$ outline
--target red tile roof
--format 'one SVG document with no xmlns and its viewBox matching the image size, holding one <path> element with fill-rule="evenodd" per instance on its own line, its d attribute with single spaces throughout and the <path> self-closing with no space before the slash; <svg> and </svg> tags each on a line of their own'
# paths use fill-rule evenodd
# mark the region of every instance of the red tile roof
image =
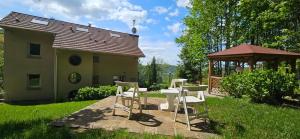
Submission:
<svg viewBox="0 0 300 139">
<path fill-rule="evenodd" d="M 53 44 L 54 49 L 55 48 L 69 49 L 95 52 L 108 53 L 113 54 L 126 55 L 138 57 L 143 57 L 145 56 L 138 46 L 138 36 L 136 35 L 124 33 L 108 30 L 92 27 L 77 24 L 51 19 L 34 16 L 16 12 L 12 12 L 0 21 L 0 26 L 4 28 L 8 28 L 10 27 L 15 28 L 19 28 L 29 30 L 46 32 L 53 33 L 55 37 Z M 44 21 L 48 21 L 47 25 L 32 23 L 32 19 L 36 19 Z M 88 29 L 88 32 L 82 31 L 77 30 L 78 27 Z"/>
<path fill-rule="evenodd" d="M 219 52 L 213 53 L 208 55 L 208 58 L 226 57 L 231 57 L 229 56 L 235 57 L 241 55 L 269 55 L 286 56 L 296 57 L 300 58 L 300 54 L 298 53 L 290 52 L 282 50 L 276 49 L 267 48 L 253 45 L 245 44 L 241 44 L 241 45 L 227 49 L 224 50 Z"/>
</svg>

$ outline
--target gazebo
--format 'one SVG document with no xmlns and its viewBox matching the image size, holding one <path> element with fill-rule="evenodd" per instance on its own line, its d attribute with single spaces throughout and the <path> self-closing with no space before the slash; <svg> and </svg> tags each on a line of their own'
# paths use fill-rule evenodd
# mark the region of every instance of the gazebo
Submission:
<svg viewBox="0 0 300 139">
<path fill-rule="evenodd" d="M 218 52 L 209 54 L 208 57 L 209 61 L 208 78 L 208 89 L 209 93 L 211 92 L 212 88 L 218 87 L 219 83 L 222 78 L 223 77 L 215 76 L 213 74 L 213 70 L 214 66 L 217 61 L 227 61 L 236 62 L 239 67 L 241 62 L 247 63 L 249 66 L 249 70 L 252 71 L 257 62 L 261 61 L 270 62 L 268 63 L 273 62 L 273 68 L 277 70 L 278 64 L 282 61 L 286 61 L 290 64 L 292 72 L 296 72 L 296 61 L 299 57 L 300 59 L 300 54 L 298 53 L 290 52 L 282 50 L 268 48 L 252 45 L 246 44 L 244 44 L 234 47 Z"/>
</svg>

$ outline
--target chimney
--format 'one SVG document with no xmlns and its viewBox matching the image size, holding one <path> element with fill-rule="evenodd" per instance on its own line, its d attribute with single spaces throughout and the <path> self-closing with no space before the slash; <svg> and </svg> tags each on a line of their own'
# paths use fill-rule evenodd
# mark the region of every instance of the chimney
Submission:
<svg viewBox="0 0 300 139">
<path fill-rule="evenodd" d="M 69 26 L 70 30 L 74 33 L 75 31 L 73 27 L 74 26 Z"/>
</svg>

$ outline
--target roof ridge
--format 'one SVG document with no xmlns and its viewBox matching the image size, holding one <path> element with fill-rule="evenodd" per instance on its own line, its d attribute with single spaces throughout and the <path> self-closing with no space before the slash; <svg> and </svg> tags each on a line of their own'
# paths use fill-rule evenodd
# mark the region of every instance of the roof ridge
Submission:
<svg viewBox="0 0 300 139">
<path fill-rule="evenodd" d="M 54 18 L 53 19 L 39 16 L 29 14 L 25 13 L 24 13 L 13 11 L 12 10 L 10 14 L 14 13 L 19 14 L 21 14 L 34 17 L 46 19 L 50 21 L 51 20 L 53 20 L 57 22 L 61 22 L 71 24 L 80 26 L 89 27 L 89 26 L 81 24 L 69 22 L 68 21 L 58 20 Z M 106 29 L 97 27 L 93 27 L 91 26 L 90 28 L 98 29 L 101 30 L 110 31 L 118 33 L 127 34 L 132 36 L 139 37 L 139 35 L 128 33 L 118 31 Z"/>
</svg>

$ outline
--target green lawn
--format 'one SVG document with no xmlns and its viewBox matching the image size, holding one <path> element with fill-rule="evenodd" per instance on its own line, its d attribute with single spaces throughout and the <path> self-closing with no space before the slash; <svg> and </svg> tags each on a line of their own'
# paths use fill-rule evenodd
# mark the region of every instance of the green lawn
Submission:
<svg viewBox="0 0 300 139">
<path fill-rule="evenodd" d="M 91 130 L 81 133 L 74 132 L 67 128 L 57 128 L 49 126 L 48 123 L 53 120 L 63 117 L 83 108 L 97 101 L 79 101 L 77 102 L 68 102 L 52 104 L 28 105 L 12 105 L 8 104 L 0 103 L 0 139 L 5 138 L 12 138 L 16 139 L 29 138 L 35 139 L 39 138 L 44 139 L 50 138 L 48 139 L 56 138 L 54 139 L 67 138 L 88 138 L 92 139 L 97 138 L 120 138 L 118 139 L 127 138 L 132 138 L 136 139 L 141 138 L 171 138 L 165 136 L 146 134 L 141 135 L 139 134 L 129 133 L 124 130 L 120 130 L 112 132 L 101 130 Z M 180 138 L 179 136 L 174 138 Z"/>
<path fill-rule="evenodd" d="M 160 91 L 152 91 L 146 94 L 142 94 L 141 96 L 143 97 L 143 96 L 147 95 L 147 97 L 151 97 L 160 98 L 164 98 L 167 96 L 164 94 L 160 93 Z"/>
<path fill-rule="evenodd" d="M 272 106 L 264 104 L 253 104 L 244 99 L 235 99 L 227 97 L 223 99 L 215 98 L 207 98 L 207 102 L 209 109 L 209 113 L 210 123 L 209 128 L 216 133 L 225 138 L 295 138 L 300 138 L 300 109 L 295 109 Z M 129 133 L 124 130 L 120 130 L 112 132 L 101 130 L 91 130 L 80 133 L 74 132 L 67 128 L 56 128 L 46 125 L 52 120 L 63 117 L 95 102 L 96 101 L 82 101 L 78 102 L 68 102 L 52 104 L 28 105 L 21 106 L 21 105 L 0 104 L 0 138 L 61 138 L 172 138 L 158 135 Z M 157 93 L 153 93 L 151 97 L 164 97 Z"/>
<path fill-rule="evenodd" d="M 41 138 L 43 137 L 48 138 L 55 137 L 62 138 L 70 135 L 64 133 L 70 132 L 66 129 L 58 129 L 52 128 L 46 124 L 53 120 L 57 119 L 70 114 L 91 104 L 96 101 L 83 101 L 81 102 L 69 102 L 52 104 L 30 105 L 23 105 L 25 106 L 20 105 L 0 104 L 0 112 L 1 110 L 0 119 L 0 138 Z"/>
<path fill-rule="evenodd" d="M 226 138 L 250 138 L 248 139 L 257 138 L 266 138 L 279 139 L 283 138 L 288 139 L 288 138 L 293 139 L 300 138 L 300 109 L 295 109 L 287 108 L 272 106 L 265 104 L 254 104 L 244 99 L 236 99 L 227 97 L 223 99 L 213 98 L 208 98 L 207 101 L 209 108 L 209 117 L 212 122 L 211 123 L 210 127 L 220 134 Z"/>
</svg>

